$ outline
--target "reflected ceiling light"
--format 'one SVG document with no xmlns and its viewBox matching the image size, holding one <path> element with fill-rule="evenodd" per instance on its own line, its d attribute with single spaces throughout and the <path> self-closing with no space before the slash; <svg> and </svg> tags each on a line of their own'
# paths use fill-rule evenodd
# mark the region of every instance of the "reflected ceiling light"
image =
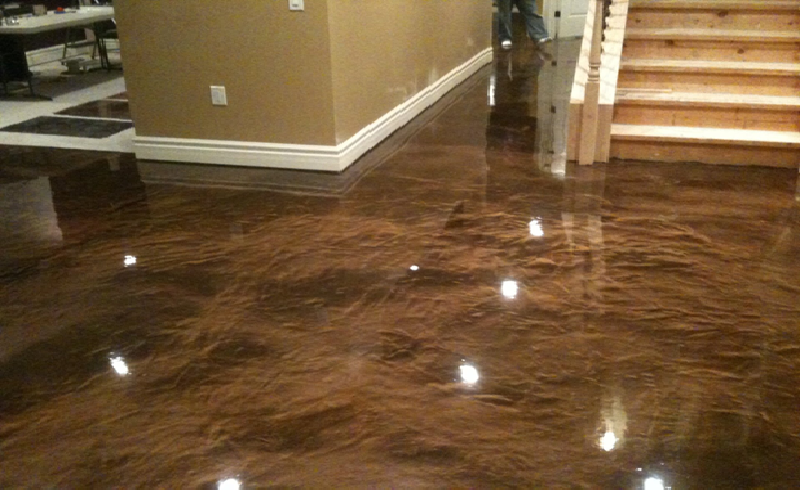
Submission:
<svg viewBox="0 0 800 490">
<path fill-rule="evenodd" d="M 419 266 L 415 265 L 412 265 L 410 268 L 411 271 L 418 271 L 420 269 Z"/>
<path fill-rule="evenodd" d="M 618 440 L 613 432 L 606 432 L 601 439 L 600 444 L 602 449 L 607 452 L 612 451 L 615 447 Z"/>
<path fill-rule="evenodd" d="M 241 483 L 238 479 L 232 478 L 228 478 L 230 479 L 220 480 L 217 484 L 217 490 L 241 490 Z"/>
<path fill-rule="evenodd" d="M 660 478 L 654 477 L 650 477 L 645 480 L 644 485 L 644 490 L 664 490 L 664 481 Z"/>
<path fill-rule="evenodd" d="M 505 298 L 512 299 L 516 298 L 518 291 L 518 282 L 511 280 L 507 280 L 502 282 L 501 289 L 501 293 Z"/>
<path fill-rule="evenodd" d="M 137 259 L 135 256 L 127 255 L 124 258 L 124 265 L 126 268 L 129 267 L 136 265 L 137 261 Z"/>
<path fill-rule="evenodd" d="M 488 105 L 492 107 L 496 106 L 496 77 L 493 73 L 490 77 L 490 81 L 487 94 L 488 98 Z"/>
<path fill-rule="evenodd" d="M 129 374 L 129 368 L 127 364 L 122 357 L 114 357 L 109 360 L 112 368 L 117 374 L 121 376 L 125 376 Z"/>
<path fill-rule="evenodd" d="M 542 225 L 541 220 L 537 218 L 538 219 L 533 219 L 530 223 L 530 235 L 537 237 L 544 237 L 544 231 Z"/>
<path fill-rule="evenodd" d="M 479 381 L 480 377 L 479 373 L 476 367 L 471 364 L 462 364 L 459 368 L 462 383 L 470 386 L 475 385 Z"/>
</svg>

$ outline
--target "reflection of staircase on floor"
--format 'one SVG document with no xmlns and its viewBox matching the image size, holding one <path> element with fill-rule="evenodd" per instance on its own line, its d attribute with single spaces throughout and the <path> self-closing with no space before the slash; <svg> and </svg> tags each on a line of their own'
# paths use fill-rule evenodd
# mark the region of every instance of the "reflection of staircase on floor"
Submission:
<svg viewBox="0 0 800 490">
<path fill-rule="evenodd" d="M 611 133 L 611 157 L 626 159 L 792 167 L 800 167 L 800 0 L 631 0 L 620 67 Z"/>
</svg>

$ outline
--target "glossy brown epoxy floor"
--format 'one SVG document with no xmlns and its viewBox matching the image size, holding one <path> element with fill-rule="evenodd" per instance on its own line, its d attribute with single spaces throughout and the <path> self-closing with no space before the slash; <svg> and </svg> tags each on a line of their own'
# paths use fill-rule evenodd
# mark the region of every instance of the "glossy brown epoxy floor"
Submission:
<svg viewBox="0 0 800 490">
<path fill-rule="evenodd" d="M 562 114 L 569 97 L 563 70 L 574 58 L 574 44 L 549 46 L 550 60 L 527 48 L 508 53 L 341 176 L 152 164 L 121 155 L 0 147 L 0 488 L 198 488 L 236 477 L 247 487 L 378 488 L 433 487 L 640 488 L 660 482 L 673 488 L 793 488 L 800 477 L 800 219 L 796 173 L 786 170 L 622 163 L 579 169 L 559 162 Z M 494 84 L 494 107 L 486 106 Z"/>
</svg>

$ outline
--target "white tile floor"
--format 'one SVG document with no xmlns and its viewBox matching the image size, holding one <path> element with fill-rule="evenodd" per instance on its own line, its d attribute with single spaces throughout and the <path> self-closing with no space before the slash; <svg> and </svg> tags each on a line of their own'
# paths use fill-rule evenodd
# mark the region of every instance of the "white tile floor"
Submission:
<svg viewBox="0 0 800 490">
<path fill-rule="evenodd" d="M 56 76 L 64 69 L 58 63 L 36 67 L 35 72 L 37 76 L 34 81 L 34 89 L 46 93 L 47 84 L 58 83 L 57 91 L 64 93 L 55 96 L 53 101 L 36 101 L 22 98 L 14 101 L 4 100 L 0 101 L 0 128 L 22 122 L 35 117 L 51 115 L 59 111 L 81 104 L 106 98 L 125 91 L 125 83 L 121 72 L 97 72 L 60 79 Z M 17 145 L 51 147 L 116 152 L 133 153 L 132 141 L 135 133 L 134 129 L 126 130 L 104 139 L 69 137 L 23 133 L 7 132 L 0 130 L 0 145 Z M 76 88 L 71 89 L 70 84 Z"/>
</svg>

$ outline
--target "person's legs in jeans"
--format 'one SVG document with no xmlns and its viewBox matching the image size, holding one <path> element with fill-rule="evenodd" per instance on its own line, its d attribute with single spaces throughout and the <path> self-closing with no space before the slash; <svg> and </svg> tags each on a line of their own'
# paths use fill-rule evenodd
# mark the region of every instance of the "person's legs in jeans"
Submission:
<svg viewBox="0 0 800 490">
<path fill-rule="evenodd" d="M 499 22 L 498 31 L 500 42 L 512 40 L 512 0 L 498 0 L 498 18 Z"/>
<path fill-rule="evenodd" d="M 549 36 L 546 30 L 543 18 L 537 13 L 536 0 L 514 0 L 518 8 L 523 15 L 526 23 L 527 34 L 532 39 L 536 41 L 548 38 Z"/>
</svg>

